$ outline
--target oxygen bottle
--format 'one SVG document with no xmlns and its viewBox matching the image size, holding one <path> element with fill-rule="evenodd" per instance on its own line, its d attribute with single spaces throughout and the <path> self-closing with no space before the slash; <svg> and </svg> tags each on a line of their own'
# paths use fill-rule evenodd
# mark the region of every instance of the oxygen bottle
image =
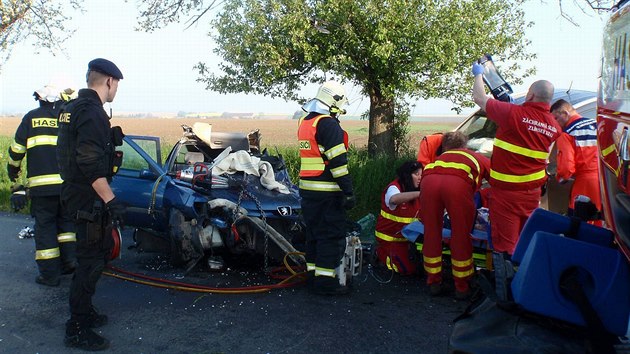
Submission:
<svg viewBox="0 0 630 354">
<path fill-rule="evenodd" d="M 488 53 L 478 60 L 479 65 L 480 64 L 484 66 L 483 78 L 484 82 L 491 92 L 494 98 L 498 100 L 506 102 L 510 102 L 511 98 L 510 94 L 513 92 L 511 86 L 502 78 L 492 60 L 491 56 Z"/>
</svg>

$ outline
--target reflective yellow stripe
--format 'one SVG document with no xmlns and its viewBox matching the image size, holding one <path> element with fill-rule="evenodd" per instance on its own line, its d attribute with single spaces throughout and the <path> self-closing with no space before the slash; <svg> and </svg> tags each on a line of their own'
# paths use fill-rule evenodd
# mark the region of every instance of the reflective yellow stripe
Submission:
<svg viewBox="0 0 630 354">
<path fill-rule="evenodd" d="M 387 268 L 396 272 L 399 272 L 397 267 L 392 261 L 391 263 L 391 258 L 389 256 L 386 258 L 386 262 Z"/>
<path fill-rule="evenodd" d="M 327 160 L 331 160 L 334 158 L 347 152 L 344 143 L 341 143 L 337 145 L 324 152 L 325 156 L 329 159 Z"/>
<path fill-rule="evenodd" d="M 335 182 L 320 181 L 304 180 L 300 179 L 299 184 L 299 188 L 306 190 L 317 191 L 323 191 L 328 192 L 341 191 L 341 189 L 337 183 Z"/>
<path fill-rule="evenodd" d="M 467 165 L 463 163 L 449 162 L 439 160 L 426 166 L 425 170 L 431 169 L 437 166 L 438 167 L 451 168 L 455 169 L 462 170 L 467 173 L 468 177 L 473 181 L 476 182 L 475 177 L 474 179 L 472 175 L 470 166 Z"/>
<path fill-rule="evenodd" d="M 442 258 L 441 256 L 435 257 L 428 257 L 423 255 L 423 262 L 429 264 L 433 264 L 440 263 L 442 262 Z"/>
<path fill-rule="evenodd" d="M 441 266 L 437 267 L 427 267 L 425 264 L 424 269 L 427 273 L 434 274 L 436 274 L 441 273 L 442 269 L 441 270 Z"/>
<path fill-rule="evenodd" d="M 322 171 L 325 169 L 325 165 L 323 159 L 320 157 L 302 157 L 301 160 L 301 165 L 300 169 L 303 171 Z"/>
<path fill-rule="evenodd" d="M 60 176 L 59 174 L 52 174 L 50 175 L 46 175 L 36 176 L 28 178 L 28 186 L 31 187 L 35 187 L 39 186 L 50 185 L 61 184 L 63 181 Z"/>
<path fill-rule="evenodd" d="M 414 217 L 403 217 L 390 214 L 383 210 L 382 209 L 380 214 L 383 218 L 396 222 L 404 223 L 408 224 L 412 222 L 417 221 L 418 219 Z"/>
<path fill-rule="evenodd" d="M 461 278 L 467 277 L 473 274 L 474 273 L 474 269 L 470 269 L 466 271 L 460 271 L 452 270 L 452 273 L 454 277 Z"/>
<path fill-rule="evenodd" d="M 57 238 L 58 242 L 62 243 L 67 242 L 76 242 L 76 234 L 72 232 L 68 232 L 64 233 L 61 233 L 57 235 Z"/>
<path fill-rule="evenodd" d="M 377 231 L 375 231 L 375 235 L 376 237 L 385 241 L 394 242 L 407 242 L 407 239 L 405 238 L 398 238 L 387 235 Z"/>
<path fill-rule="evenodd" d="M 38 260 L 43 260 L 56 258 L 60 256 L 60 251 L 58 247 L 49 249 L 41 250 L 37 250 L 35 259 Z"/>
<path fill-rule="evenodd" d="M 471 258 L 469 259 L 464 261 L 460 261 L 452 259 L 451 258 L 452 264 L 453 266 L 460 267 L 464 267 L 469 266 L 473 264 L 473 259 Z"/>
<path fill-rule="evenodd" d="M 499 139 L 495 138 L 494 142 L 494 146 L 498 147 L 511 152 L 517 154 L 528 157 L 538 159 L 542 159 L 546 160 L 549 156 L 549 151 L 538 151 L 518 146 Z"/>
<path fill-rule="evenodd" d="M 21 165 L 22 160 L 14 160 L 10 158 L 8 160 L 8 164 L 13 165 L 11 166 L 18 167 L 18 169 Z"/>
<path fill-rule="evenodd" d="M 315 275 L 318 276 L 322 276 L 335 277 L 335 270 L 326 268 L 316 267 L 315 271 Z"/>
<path fill-rule="evenodd" d="M 15 141 L 14 140 L 10 147 L 11 151 L 17 154 L 22 154 L 26 152 L 26 146 L 20 144 Z"/>
<path fill-rule="evenodd" d="M 314 263 L 307 263 L 307 271 L 313 271 L 317 268 L 316 267 Z"/>
<path fill-rule="evenodd" d="M 51 135 L 39 135 L 41 136 L 36 136 L 32 137 L 27 140 L 27 145 L 29 149 L 37 146 L 48 145 L 57 145 L 57 136 Z"/>
<path fill-rule="evenodd" d="M 481 173 L 481 169 L 479 164 L 476 158 L 475 158 L 470 154 L 466 152 L 462 151 L 447 151 L 442 154 L 456 154 L 464 156 L 470 160 L 475 166 L 478 172 L 478 176 L 474 179 L 475 183 L 479 183 L 479 174 Z"/>
<path fill-rule="evenodd" d="M 349 173 L 347 164 L 336 168 L 334 168 L 330 170 L 333 177 L 336 178 L 350 174 Z"/>
<path fill-rule="evenodd" d="M 490 173 L 490 177 L 500 181 L 518 183 L 528 182 L 538 180 L 543 178 L 547 175 L 544 169 L 540 171 L 531 174 L 525 175 L 516 175 L 504 174 L 491 169 Z"/>
<path fill-rule="evenodd" d="M 607 156 L 614 151 L 615 151 L 615 144 L 611 144 L 611 145 L 607 147 L 601 151 L 602 156 L 606 157 Z"/>
<path fill-rule="evenodd" d="M 423 244 L 421 243 L 416 243 L 416 247 L 417 251 L 422 252 L 423 248 Z"/>
</svg>

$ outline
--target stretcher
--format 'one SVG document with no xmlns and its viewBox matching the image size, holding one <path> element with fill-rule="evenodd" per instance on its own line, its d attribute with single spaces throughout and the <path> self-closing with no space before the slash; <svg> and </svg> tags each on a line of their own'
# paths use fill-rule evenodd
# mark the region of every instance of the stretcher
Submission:
<svg viewBox="0 0 630 354">
<path fill-rule="evenodd" d="M 488 217 L 488 208 L 477 208 L 477 214 L 475 223 L 470 235 L 473 247 L 473 258 L 476 266 L 491 269 L 492 267 L 492 244 L 490 234 L 490 227 Z M 404 237 L 416 245 L 416 249 L 421 253 L 423 248 L 424 228 L 424 224 L 420 221 L 414 221 L 403 228 L 401 232 Z M 443 241 L 443 254 L 451 256 L 449 246 L 451 234 L 450 223 L 447 213 L 444 218 L 444 225 L 442 233 Z"/>
</svg>

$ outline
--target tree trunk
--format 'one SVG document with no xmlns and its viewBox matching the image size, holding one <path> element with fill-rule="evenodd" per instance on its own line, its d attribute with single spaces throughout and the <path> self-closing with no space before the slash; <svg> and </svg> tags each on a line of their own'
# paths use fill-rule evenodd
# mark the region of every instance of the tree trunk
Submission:
<svg viewBox="0 0 630 354">
<path fill-rule="evenodd" d="M 385 97 L 378 91 L 372 90 L 370 93 L 369 130 L 368 145 L 368 155 L 371 157 L 381 154 L 385 154 L 388 156 L 395 156 L 395 148 L 393 138 L 392 129 L 394 121 L 394 99 Z"/>
</svg>

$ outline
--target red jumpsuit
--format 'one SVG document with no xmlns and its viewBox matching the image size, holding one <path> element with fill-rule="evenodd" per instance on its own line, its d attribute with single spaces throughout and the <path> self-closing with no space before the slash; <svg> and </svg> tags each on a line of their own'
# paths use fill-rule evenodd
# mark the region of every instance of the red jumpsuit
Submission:
<svg viewBox="0 0 630 354">
<path fill-rule="evenodd" d="M 435 161 L 437 156 L 439 156 L 441 152 L 441 146 L 443 138 L 443 133 L 436 133 L 430 135 L 424 136 L 420 143 L 417 160 L 425 166 Z"/>
<path fill-rule="evenodd" d="M 572 177 L 575 179 L 572 189 L 569 204 L 570 211 L 574 208 L 574 200 L 577 195 L 584 195 L 590 198 L 592 202 L 596 205 L 598 210 L 601 210 L 601 199 L 599 187 L 598 168 L 597 132 L 596 121 L 593 119 L 583 118 L 577 115 L 570 117 L 560 137 L 557 142 L 557 173 L 556 178 L 560 181 L 567 180 Z"/>
<path fill-rule="evenodd" d="M 380 262 L 386 265 L 389 269 L 401 274 L 406 275 L 414 274 L 416 271 L 416 265 L 412 257 L 409 253 L 410 245 L 409 241 L 400 233 L 403 227 L 412 222 L 418 220 L 420 207 L 420 200 L 417 198 L 410 202 L 402 203 L 392 210 L 386 205 L 385 196 L 387 191 L 391 186 L 395 186 L 398 190 L 402 190 L 399 181 L 395 180 L 386 187 L 382 195 L 381 202 L 381 212 L 377 219 L 375 236 L 377 240 L 376 254 Z"/>
<path fill-rule="evenodd" d="M 422 206 L 420 213 L 425 227 L 423 257 L 424 268 L 427 273 L 427 285 L 442 283 L 442 234 L 444 209 L 448 212 L 451 222 L 451 238 L 450 242 L 452 269 L 456 290 L 460 292 L 466 292 L 469 288 L 468 280 L 474 271 L 472 252 L 472 244 L 470 233 L 473 227 L 476 213 L 476 208 L 474 202 L 474 193 L 479 189 L 482 179 L 487 179 L 489 175 L 490 165 L 489 159 L 482 155 L 466 149 L 455 149 L 444 152 L 434 163 L 425 166 L 421 183 L 420 202 Z"/>
<path fill-rule="evenodd" d="M 540 202 L 541 186 L 546 182 L 547 176 L 545 170 L 551 145 L 560 135 L 561 129 L 551 112 L 549 104 L 542 102 L 526 102 L 522 105 L 516 105 L 491 99 L 486 102 L 486 111 L 488 118 L 496 122 L 498 127 L 494 143 L 489 183 L 492 187 L 489 201 L 491 233 L 494 251 L 512 254 L 523 226 L 532 211 L 538 207 Z"/>
</svg>

